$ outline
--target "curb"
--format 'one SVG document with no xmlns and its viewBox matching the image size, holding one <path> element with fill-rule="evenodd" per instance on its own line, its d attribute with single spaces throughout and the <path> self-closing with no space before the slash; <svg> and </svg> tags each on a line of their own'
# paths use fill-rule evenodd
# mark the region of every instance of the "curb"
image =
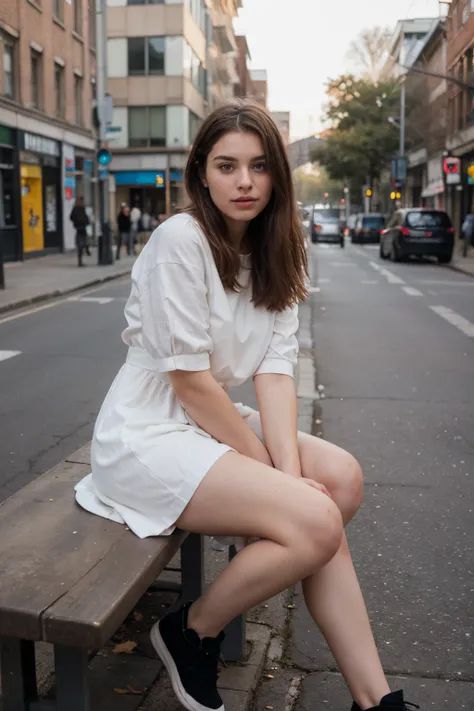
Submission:
<svg viewBox="0 0 474 711">
<path fill-rule="evenodd" d="M 452 270 L 456 271 L 456 272 L 464 274 L 471 277 L 474 277 L 474 274 L 470 271 L 469 271 L 461 265 L 453 264 L 448 264 L 447 266 Z"/>
<path fill-rule="evenodd" d="M 20 299 L 14 302 L 10 302 L 0 306 L 0 314 L 20 309 L 30 305 L 45 302 L 63 296 L 81 291 L 86 288 L 93 286 L 102 284 L 129 275 L 132 269 L 127 269 L 122 272 L 94 279 L 75 287 L 63 289 L 58 289 L 31 297 L 24 299 Z"/>
</svg>

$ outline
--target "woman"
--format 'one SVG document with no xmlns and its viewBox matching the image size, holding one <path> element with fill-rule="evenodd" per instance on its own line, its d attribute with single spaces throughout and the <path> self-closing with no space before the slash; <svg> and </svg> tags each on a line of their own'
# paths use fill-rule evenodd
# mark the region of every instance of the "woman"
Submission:
<svg viewBox="0 0 474 711">
<path fill-rule="evenodd" d="M 131 294 L 125 310 L 128 325 L 122 337 L 129 348 L 127 359 L 109 391 L 96 423 L 92 449 L 92 474 L 77 486 L 77 500 L 88 510 L 128 525 L 138 536 L 167 535 L 177 528 L 213 536 L 240 536 L 259 539 L 241 550 L 203 597 L 164 617 L 151 631 L 152 643 L 168 669 L 177 698 L 189 711 L 224 710 L 216 686 L 221 630 L 235 617 L 302 579 L 308 609 L 325 635 L 355 700 L 353 710 L 375 708 L 404 711 L 403 692 L 391 693 L 381 667 L 343 529 L 360 505 L 362 494 L 361 469 L 350 455 L 330 444 L 297 431 L 297 404 L 293 376 L 297 353 L 297 303 L 306 296 L 306 254 L 293 191 L 290 169 L 279 131 L 265 110 L 248 101 L 235 101 L 220 108 L 204 121 L 191 151 L 186 172 L 186 187 L 193 207 L 161 224 L 149 241 L 133 267 Z M 226 390 L 253 378 L 261 413 L 231 402 Z"/>
<path fill-rule="evenodd" d="M 90 223 L 84 204 L 84 197 L 78 197 L 70 214 L 70 219 L 76 231 L 76 245 L 78 260 L 78 267 L 83 267 L 83 252 L 86 251 L 87 255 L 91 257 L 87 242 L 87 228 Z"/>
</svg>

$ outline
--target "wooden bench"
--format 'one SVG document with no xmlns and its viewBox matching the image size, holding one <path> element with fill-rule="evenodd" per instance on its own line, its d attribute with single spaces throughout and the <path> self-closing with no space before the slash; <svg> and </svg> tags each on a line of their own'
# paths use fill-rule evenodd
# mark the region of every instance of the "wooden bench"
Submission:
<svg viewBox="0 0 474 711">
<path fill-rule="evenodd" d="M 203 536 L 176 531 L 172 536 L 139 539 L 124 526 L 87 513 L 75 503 L 73 489 L 75 484 L 90 471 L 90 447 L 86 446 L 0 504 L 0 661 L 3 703 L 3 711 L 42 711 L 53 708 L 59 711 L 89 711 L 88 666 L 91 652 L 100 649 L 111 637 L 177 552 L 181 549 L 181 599 L 190 600 L 199 597 L 203 589 Z M 54 645 L 56 704 L 38 700 L 35 661 L 35 644 L 38 640 Z M 224 654 L 228 660 L 242 659 L 244 650 L 244 623 L 241 617 L 228 626 Z"/>
</svg>

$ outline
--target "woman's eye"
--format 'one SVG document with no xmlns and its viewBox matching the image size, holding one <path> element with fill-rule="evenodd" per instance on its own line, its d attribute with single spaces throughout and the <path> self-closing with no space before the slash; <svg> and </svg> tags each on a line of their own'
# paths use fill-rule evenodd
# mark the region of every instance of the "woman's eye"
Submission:
<svg viewBox="0 0 474 711">
<path fill-rule="evenodd" d="M 219 169 L 223 172 L 231 172 L 231 171 L 233 168 L 232 164 L 221 164 L 219 167 Z"/>
<path fill-rule="evenodd" d="M 256 163 L 254 166 L 254 170 L 256 170 L 258 172 L 264 172 L 266 169 L 266 164 L 264 163 Z"/>
</svg>

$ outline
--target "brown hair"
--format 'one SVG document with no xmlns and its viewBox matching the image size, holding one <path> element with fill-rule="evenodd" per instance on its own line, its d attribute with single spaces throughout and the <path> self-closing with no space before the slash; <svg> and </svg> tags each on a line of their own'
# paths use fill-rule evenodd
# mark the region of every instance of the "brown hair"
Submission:
<svg viewBox="0 0 474 711">
<path fill-rule="evenodd" d="M 224 287 L 236 291 L 240 288 L 238 277 L 241 267 L 240 254 L 230 239 L 224 218 L 212 201 L 202 181 L 208 155 L 217 141 L 227 133 L 237 131 L 251 132 L 257 135 L 262 143 L 273 185 L 273 191 L 268 205 L 249 225 L 245 237 L 246 247 L 251 251 L 253 303 L 257 306 L 263 306 L 272 311 L 280 311 L 304 299 L 307 295 L 305 280 L 307 273 L 307 259 L 303 229 L 298 216 L 290 166 L 282 139 L 277 127 L 266 110 L 253 101 L 236 99 L 216 109 L 203 123 L 196 137 L 187 163 L 185 179 L 187 192 L 191 199 L 191 207 L 187 209 L 200 224 L 209 242 L 218 271 Z"/>
</svg>

